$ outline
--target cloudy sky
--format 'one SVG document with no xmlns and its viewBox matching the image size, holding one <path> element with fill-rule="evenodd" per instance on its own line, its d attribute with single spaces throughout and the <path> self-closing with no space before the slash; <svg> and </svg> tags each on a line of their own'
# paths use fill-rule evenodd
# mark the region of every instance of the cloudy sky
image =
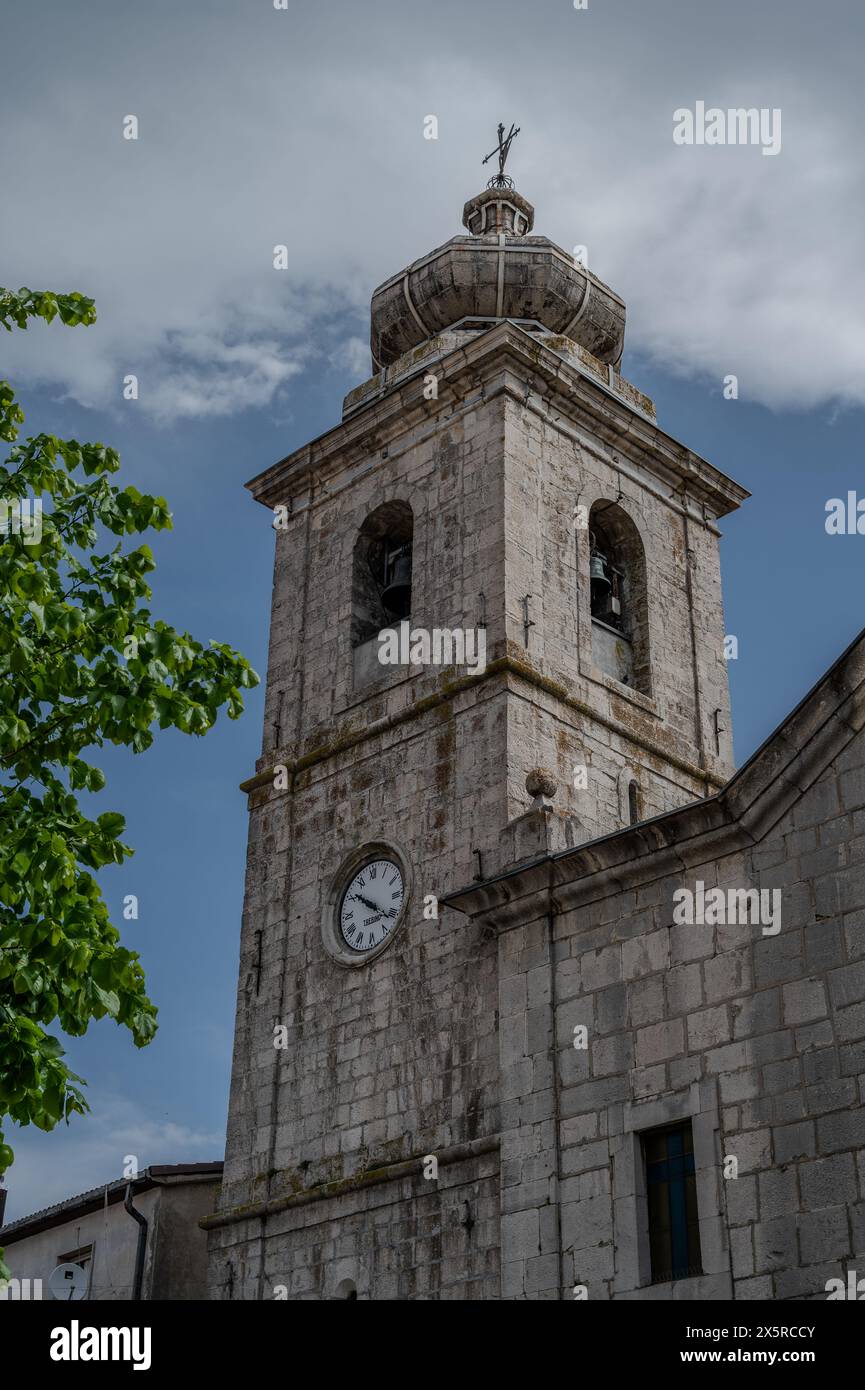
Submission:
<svg viewBox="0 0 865 1390">
<path fill-rule="evenodd" d="M 90 407 L 117 404 L 118 371 L 127 365 L 142 375 L 142 411 L 161 421 L 224 415 L 289 399 L 298 375 L 335 349 L 354 367 L 354 338 L 364 341 L 370 286 L 458 230 L 462 202 L 486 180 L 479 159 L 493 146 L 496 121 L 513 117 L 522 127 L 510 161 L 519 187 L 538 209 L 537 227 L 565 247 L 585 243 L 594 269 L 627 298 L 630 350 L 646 352 L 667 369 L 714 378 L 736 370 L 745 397 L 777 408 L 864 402 L 865 348 L 857 320 L 865 295 L 861 234 L 862 174 L 858 138 L 861 5 L 778 0 L 693 4 L 683 0 L 592 0 L 583 12 L 565 0 L 525 3 L 402 0 L 349 3 L 256 0 L 56 2 L 18 6 L 20 43 L 6 79 L 4 253 L 26 282 L 50 272 L 59 283 L 86 283 L 101 305 L 101 323 L 72 354 L 60 334 L 36 334 L 21 366 Z M 672 111 L 701 99 L 707 106 L 781 108 L 782 156 L 767 159 L 758 147 L 681 148 L 672 142 Z M 289 270 L 273 272 L 272 246 L 288 246 Z M 139 118 L 138 141 L 121 138 L 126 114 Z M 438 117 L 439 140 L 422 137 L 426 114 Z"/>
<path fill-rule="evenodd" d="M 168 495 L 177 529 L 158 541 L 154 610 L 197 635 L 234 642 L 263 672 L 272 548 L 268 516 L 243 493 L 244 480 L 337 421 L 342 395 L 368 374 L 368 303 L 375 284 L 459 231 L 462 203 L 486 183 L 497 121 L 521 125 L 508 168 L 536 209 L 536 230 L 569 249 L 585 243 L 591 268 L 628 302 L 625 374 L 657 399 L 661 424 L 755 493 L 740 515 L 726 520 L 723 553 L 728 630 L 740 636 L 740 659 L 731 668 L 738 759 L 750 754 L 862 626 L 862 538 L 825 536 L 825 500 L 865 486 L 862 447 L 865 377 L 861 59 L 865 10 L 854 0 L 726 0 L 592 0 L 580 11 L 568 0 L 365 0 L 286 0 L 169 0 L 19 0 L 6 9 L 0 233 L 4 284 L 80 290 L 96 297 L 100 322 L 89 330 L 39 327 L 0 341 L 0 372 L 18 386 L 32 428 L 109 441 L 122 450 L 125 480 Z M 94 1116 L 52 1135 L 14 1135 L 19 1161 L 9 1175 L 11 1217 L 116 1175 L 130 1151 L 147 1164 L 221 1155 L 230 1054 L 245 831 L 243 798 L 233 789 L 251 770 L 260 742 L 260 694 L 245 719 L 198 744 L 171 734 L 142 759 L 112 753 L 102 804 L 125 812 L 136 857 L 104 883 L 115 910 L 127 891 L 140 894 L 143 918 L 124 933 L 142 953 L 163 1023 L 155 1045 L 139 1055 L 109 1023 L 69 1046 L 71 1063 L 89 1079 Z M 676 146 L 673 111 L 705 106 L 779 109 L 782 151 L 770 159 L 756 146 Z M 139 377 L 139 401 L 122 400 L 126 374 Z M 739 400 L 723 400 L 723 378 L 738 376 Z M 273 270 L 274 245 L 288 247 L 288 269 Z M 122 138 L 126 116 L 137 116 L 138 140 Z M 438 140 L 423 139 L 426 116 L 438 118 Z"/>
</svg>

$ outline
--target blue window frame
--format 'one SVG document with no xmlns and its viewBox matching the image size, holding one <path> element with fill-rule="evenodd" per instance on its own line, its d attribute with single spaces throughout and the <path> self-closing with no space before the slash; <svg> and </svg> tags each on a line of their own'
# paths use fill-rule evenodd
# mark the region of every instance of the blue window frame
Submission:
<svg viewBox="0 0 865 1390">
<path fill-rule="evenodd" d="M 690 1122 L 646 1134 L 642 1138 L 646 1175 L 652 1279 L 653 1284 L 702 1275 L 692 1129 Z"/>
</svg>

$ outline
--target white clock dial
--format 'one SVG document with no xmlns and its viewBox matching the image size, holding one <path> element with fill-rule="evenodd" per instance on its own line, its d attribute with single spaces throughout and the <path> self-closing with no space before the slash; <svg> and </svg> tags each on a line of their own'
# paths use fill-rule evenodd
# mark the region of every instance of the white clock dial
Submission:
<svg viewBox="0 0 865 1390">
<path fill-rule="evenodd" d="M 399 917 L 404 897 L 404 885 L 402 873 L 398 865 L 390 860 L 378 858 L 370 861 L 356 872 L 342 895 L 339 907 L 339 924 L 343 939 L 354 952 L 365 953 L 379 946 L 393 930 Z"/>
</svg>

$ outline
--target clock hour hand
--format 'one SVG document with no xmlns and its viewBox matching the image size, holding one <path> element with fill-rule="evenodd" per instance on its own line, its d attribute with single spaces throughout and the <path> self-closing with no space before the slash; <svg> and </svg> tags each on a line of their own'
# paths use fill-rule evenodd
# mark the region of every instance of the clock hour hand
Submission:
<svg viewBox="0 0 865 1390">
<path fill-rule="evenodd" d="M 369 908 L 377 912 L 383 911 L 378 905 L 367 898 L 359 894 L 354 894 L 355 899 L 361 902 Z"/>
</svg>

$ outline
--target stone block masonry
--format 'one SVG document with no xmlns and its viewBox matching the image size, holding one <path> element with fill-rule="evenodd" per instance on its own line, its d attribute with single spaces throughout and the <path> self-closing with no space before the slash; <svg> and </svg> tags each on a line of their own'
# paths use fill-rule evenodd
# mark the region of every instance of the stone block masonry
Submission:
<svg viewBox="0 0 865 1390">
<path fill-rule="evenodd" d="M 279 508 L 263 752 L 250 783 L 250 829 L 232 1085 L 222 1206 L 237 1226 L 234 1266 L 245 1268 L 262 1297 L 271 1266 L 285 1256 L 286 1239 L 269 1216 L 274 1202 L 457 1145 L 498 1137 L 526 1082 L 525 1066 L 500 1070 L 499 968 L 494 937 L 448 914 L 424 918 L 422 905 L 502 866 L 502 831 L 525 804 L 525 773 L 546 751 L 566 790 L 561 812 L 582 840 L 622 826 L 622 770 L 636 768 L 647 812 L 681 805 L 724 779 L 725 757 L 702 756 L 694 691 L 711 689 L 719 659 L 720 638 L 687 679 L 657 661 L 651 700 L 612 684 L 591 665 L 591 644 L 577 632 L 589 622 L 572 527 L 575 496 L 615 497 L 619 478 L 645 538 L 650 573 L 683 631 L 703 621 L 665 546 L 681 552 L 685 534 L 681 507 L 668 488 L 641 489 L 640 462 L 618 463 L 607 446 L 590 448 L 537 408 L 515 409 L 540 368 L 559 378 L 564 358 L 505 323 L 481 338 L 471 335 L 437 362 L 438 394 L 427 401 L 414 377 L 355 411 L 334 431 L 255 481 L 253 491 L 265 504 Z M 400 507 L 412 517 L 411 625 L 424 628 L 486 625 L 487 665 L 480 673 L 382 667 L 376 681 L 360 680 L 352 654 L 354 581 L 364 524 L 377 509 Z M 372 842 L 395 845 L 412 883 L 404 922 L 387 951 L 357 970 L 332 959 L 322 927 L 345 857 Z M 546 1000 L 533 995 L 526 1026 L 536 1092 L 529 1107 L 540 1147 L 525 1158 L 539 1188 L 554 1181 L 555 1096 Z M 573 368 L 570 398 L 608 413 L 626 439 L 634 406 L 608 396 Z M 554 1234 L 546 1228 L 527 1279 L 534 1294 L 545 1296 Z M 716 532 L 697 522 L 706 575 L 717 575 Z M 718 506 L 731 504 L 728 484 L 709 469 L 705 485 Z M 229 1276 L 214 1234 L 213 1288 L 225 1296 Z M 518 599 L 523 587 L 536 596 L 527 647 Z M 611 1086 L 624 1059 L 613 1046 L 603 1062 Z M 588 790 L 572 789 L 575 762 L 589 764 Z M 266 1212 L 259 1230 L 243 1224 L 249 1207 Z M 439 1287 L 456 1287 L 462 1276 L 444 1269 Z M 643 969 L 637 946 L 629 969 Z"/>
<path fill-rule="evenodd" d="M 816 1299 L 865 1258 L 865 638 L 852 646 L 747 766 L 733 777 L 717 526 L 748 494 L 657 426 L 653 405 L 619 375 L 625 306 L 531 228 L 530 204 L 500 189 L 470 204 L 497 212 L 467 222 L 471 235 L 415 262 L 374 296 L 372 351 L 382 370 L 347 398 L 341 424 L 254 478 L 251 493 L 278 516 L 263 752 L 248 783 L 250 825 L 226 1159 L 219 1210 L 209 1220 L 211 1296 L 223 1299 Z M 647 1140 L 676 1128 L 686 1141 L 692 1215 L 687 1267 L 663 1265 L 651 1232 Z M 414 629 L 484 632 L 485 663 L 475 669 L 379 666 L 362 649 L 390 624 L 392 604 Z M 386 935 L 364 956 L 336 921 L 351 884 Z M 362 871 L 377 857 L 396 866 L 398 909 L 371 899 Z M 775 908 L 770 926 L 738 910 L 764 893 Z M 698 917 L 676 909 L 697 897 Z"/>
<path fill-rule="evenodd" d="M 500 1042 L 502 1075 L 514 1079 L 502 1109 L 502 1251 L 503 1297 L 570 1297 L 577 1289 L 590 1299 L 823 1299 L 828 1281 L 865 1267 L 865 971 L 865 944 L 857 925 L 865 908 L 865 883 L 856 873 L 863 841 L 856 817 L 864 808 L 865 639 L 858 640 L 758 756 L 716 797 L 603 841 L 548 857 L 505 878 L 453 895 L 450 904 L 499 934 Z M 668 1283 L 653 1280 L 643 1135 L 689 1122 L 693 1140 L 702 1271 Z M 781 892 L 781 931 L 764 937 L 760 923 L 673 924 L 674 893 L 698 881 Z M 846 814 L 845 835 L 832 812 L 842 786 L 861 788 Z M 549 980 L 533 1011 L 527 1006 L 529 973 L 541 969 Z M 827 883 L 837 884 L 832 915 L 826 918 Z M 553 1037 L 556 1066 L 551 1074 L 546 1039 Z"/>
</svg>

